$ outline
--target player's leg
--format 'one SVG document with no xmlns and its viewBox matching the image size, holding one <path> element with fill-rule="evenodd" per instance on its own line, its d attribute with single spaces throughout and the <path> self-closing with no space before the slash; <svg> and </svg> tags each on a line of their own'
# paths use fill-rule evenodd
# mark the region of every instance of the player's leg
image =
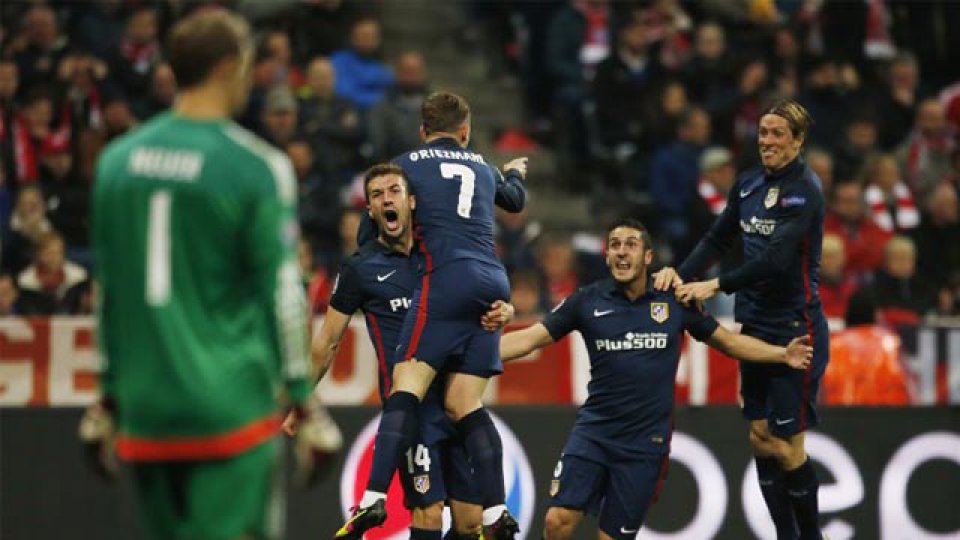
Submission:
<svg viewBox="0 0 960 540">
<path fill-rule="evenodd" d="M 767 418 L 770 414 L 768 403 L 770 372 L 769 367 L 745 362 L 740 362 L 741 392 L 743 400 L 743 415 L 750 421 L 749 438 L 754 457 L 760 490 L 776 530 L 778 540 L 793 540 L 797 538 L 796 524 L 791 504 L 787 495 L 784 474 L 775 456 L 776 450 L 767 426 Z"/>
<path fill-rule="evenodd" d="M 480 537 L 482 522 L 482 498 L 475 482 L 475 476 L 465 450 L 459 440 L 455 438 L 444 441 L 442 448 L 444 477 L 449 497 L 447 502 L 451 510 L 453 525 L 444 540 L 475 540 Z"/>
<path fill-rule="evenodd" d="M 187 463 L 163 463 L 134 463 L 131 468 L 145 530 L 151 538 L 159 539 L 179 538 L 183 536 L 183 520 L 185 501 L 184 483 Z"/>
<path fill-rule="evenodd" d="M 649 508 L 656 500 L 665 479 L 669 460 L 668 455 L 649 455 L 644 457 L 625 460 L 613 460 L 608 464 L 609 478 L 603 497 L 604 502 L 598 521 L 599 537 L 617 539 L 634 539 L 644 522 Z"/>
<path fill-rule="evenodd" d="M 609 481 L 609 471 L 604 465 L 572 455 L 562 455 L 555 468 L 549 490 L 550 498 L 544 526 L 544 539 L 549 540 L 565 540 L 571 538 L 576 527 L 581 520 L 585 512 L 599 513 L 601 500 Z"/>
<path fill-rule="evenodd" d="M 822 536 L 819 526 L 818 494 L 819 482 L 815 469 L 805 450 L 805 431 L 817 425 L 819 421 L 815 406 L 821 378 L 826 368 L 829 346 L 827 325 L 824 321 L 814 332 L 814 357 L 810 367 L 805 371 L 792 370 L 785 367 L 774 371 L 775 375 L 771 380 L 772 421 L 767 424 L 775 444 L 771 447 L 783 473 L 787 493 L 799 530 L 801 540 L 820 540 Z"/>
<path fill-rule="evenodd" d="M 399 474 L 404 493 L 405 503 L 411 512 L 410 539 L 415 540 L 440 540 L 442 536 L 442 514 L 445 500 L 447 496 L 443 474 L 443 461 L 438 445 L 425 445 L 418 439 L 417 443 L 405 450 L 399 469 Z"/>
</svg>

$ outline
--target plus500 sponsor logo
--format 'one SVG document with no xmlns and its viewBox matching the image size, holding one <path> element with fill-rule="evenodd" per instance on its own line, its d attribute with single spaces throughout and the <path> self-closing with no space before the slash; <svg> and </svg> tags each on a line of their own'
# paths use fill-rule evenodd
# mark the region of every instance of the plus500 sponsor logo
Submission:
<svg viewBox="0 0 960 540">
<path fill-rule="evenodd" d="M 502 439 L 504 480 L 506 503 L 511 513 L 518 521 L 521 532 L 516 538 L 523 539 L 528 534 L 535 507 L 535 489 L 531 467 L 521 444 L 510 428 L 498 417 L 488 410 Z M 379 413 L 364 428 L 351 445 L 341 474 L 340 485 L 340 501 L 344 519 L 349 518 L 350 508 L 358 504 L 365 488 L 372 460 L 374 442 L 380 418 Z M 403 492 L 396 474 L 388 491 L 387 511 L 388 518 L 383 527 L 372 529 L 365 534 L 366 540 L 404 540 L 409 538 L 410 512 L 403 506 Z M 451 526 L 449 510 L 444 510 L 444 532 Z"/>
<path fill-rule="evenodd" d="M 620 340 L 603 339 L 594 341 L 597 352 L 616 351 L 621 351 L 647 349 L 663 349 L 667 347 L 668 341 L 668 334 L 656 332 L 654 333 L 637 333 L 629 332 Z"/>
</svg>

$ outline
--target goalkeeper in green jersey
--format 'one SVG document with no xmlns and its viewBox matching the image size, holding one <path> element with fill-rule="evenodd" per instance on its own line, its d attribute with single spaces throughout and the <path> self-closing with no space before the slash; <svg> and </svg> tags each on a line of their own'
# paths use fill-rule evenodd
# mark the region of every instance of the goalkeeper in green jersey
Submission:
<svg viewBox="0 0 960 540">
<path fill-rule="evenodd" d="M 181 91 L 176 106 L 108 146 L 96 166 L 93 241 L 100 292 L 99 339 L 105 364 L 101 379 L 103 399 L 87 411 L 79 431 L 89 450 L 104 458 L 112 447 L 119 458 L 129 462 L 148 530 L 159 539 L 205 539 L 272 538 L 282 523 L 278 470 L 280 448 L 277 436 L 285 406 L 303 410 L 311 389 L 305 303 L 297 261 L 296 191 L 294 174 L 288 158 L 230 120 L 232 114 L 245 105 L 250 88 L 252 47 L 249 28 L 242 19 L 223 10 L 201 10 L 178 23 L 170 32 L 167 53 Z"/>
</svg>

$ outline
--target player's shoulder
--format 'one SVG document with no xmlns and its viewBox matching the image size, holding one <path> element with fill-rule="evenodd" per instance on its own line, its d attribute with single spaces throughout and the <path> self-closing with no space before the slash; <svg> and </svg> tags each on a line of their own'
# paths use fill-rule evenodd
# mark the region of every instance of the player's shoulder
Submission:
<svg viewBox="0 0 960 540">
<path fill-rule="evenodd" d="M 170 112 L 160 114 L 133 130 L 111 141 L 103 150 L 98 159 L 98 167 L 105 167 L 109 170 L 125 164 L 134 149 L 156 138 L 158 134 L 168 130 L 172 119 Z"/>
<path fill-rule="evenodd" d="M 230 145 L 224 157 L 229 159 L 238 172 L 238 181 L 250 183 L 253 188 L 265 189 L 275 188 L 277 196 L 286 202 L 292 202 L 296 196 L 296 180 L 291 163 L 285 154 L 254 133 L 231 121 L 223 125 L 221 129 L 224 139 Z"/>
<path fill-rule="evenodd" d="M 735 187 L 745 186 L 764 177 L 764 172 L 761 166 L 755 165 L 744 170 L 737 174 L 735 182 Z"/>
</svg>

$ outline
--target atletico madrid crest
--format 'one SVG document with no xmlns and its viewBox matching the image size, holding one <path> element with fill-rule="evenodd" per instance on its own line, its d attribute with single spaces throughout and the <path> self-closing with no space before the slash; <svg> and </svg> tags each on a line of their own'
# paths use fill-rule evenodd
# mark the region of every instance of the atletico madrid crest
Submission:
<svg viewBox="0 0 960 540">
<path fill-rule="evenodd" d="M 779 191 L 779 187 L 773 187 L 768 189 L 764 201 L 764 206 L 769 209 L 776 205 L 778 199 Z"/>
<path fill-rule="evenodd" d="M 650 307 L 652 320 L 658 323 L 663 323 L 669 318 L 669 304 L 664 302 L 653 302 Z"/>
<path fill-rule="evenodd" d="M 430 480 L 429 475 L 424 475 L 414 476 L 414 488 L 418 493 L 423 494 L 427 493 L 430 488 Z"/>
</svg>

